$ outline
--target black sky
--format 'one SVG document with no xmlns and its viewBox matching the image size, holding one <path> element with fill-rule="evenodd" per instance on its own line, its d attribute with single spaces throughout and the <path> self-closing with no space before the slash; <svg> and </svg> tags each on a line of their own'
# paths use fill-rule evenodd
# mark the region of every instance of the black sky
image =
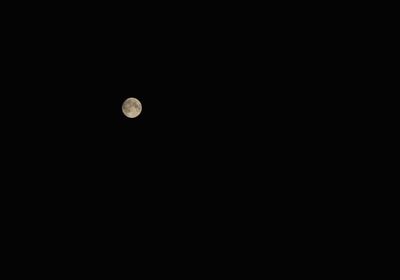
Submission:
<svg viewBox="0 0 400 280">
<path fill-rule="evenodd" d="M 46 170 L 73 159 L 72 174 L 81 174 L 77 170 L 87 170 L 87 174 L 98 174 L 115 180 L 125 173 L 137 178 L 148 172 L 155 174 L 154 178 L 165 176 L 179 181 L 178 174 L 188 168 L 193 171 L 193 181 L 208 177 L 199 175 L 203 170 L 192 167 L 197 163 L 205 162 L 205 173 L 213 173 L 229 162 L 232 169 L 247 164 L 257 147 L 271 149 L 270 156 L 284 153 L 289 149 L 279 148 L 290 142 L 305 127 L 299 118 L 293 117 L 302 110 L 299 104 L 302 97 L 298 91 L 291 91 L 302 82 L 296 76 L 296 68 L 288 67 L 292 60 L 286 44 L 280 39 L 278 29 L 270 27 L 265 33 L 259 23 L 264 17 L 249 17 L 227 12 L 226 7 L 212 10 L 206 17 L 197 9 L 180 12 L 168 13 L 158 6 L 146 10 L 120 9 L 98 12 L 92 7 L 72 14 L 58 10 L 41 17 L 17 10 L 21 20 L 9 19 L 10 39 L 7 43 L 8 70 L 5 75 L 8 85 L 2 102 L 3 128 L 9 145 L 33 166 L 40 157 L 50 162 L 42 166 Z M 137 119 L 126 119 L 121 112 L 122 102 L 128 97 L 136 97 L 142 101 L 144 113 Z M 60 167 L 59 173 L 65 178 L 78 178 L 78 176 L 67 176 L 68 170 Z M 172 167 L 175 172 L 168 175 L 165 170 Z M 112 168 L 119 170 L 116 174 L 109 173 Z M 248 157 L 246 161 L 237 161 L 241 157 Z M 89 167 L 98 171 L 89 172 Z M 262 45 L 267 40 L 268 46 Z"/>
</svg>

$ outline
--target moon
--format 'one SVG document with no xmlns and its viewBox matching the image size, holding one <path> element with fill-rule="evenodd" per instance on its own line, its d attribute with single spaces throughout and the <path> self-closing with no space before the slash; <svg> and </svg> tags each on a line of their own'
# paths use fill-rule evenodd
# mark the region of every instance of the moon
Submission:
<svg viewBox="0 0 400 280">
<path fill-rule="evenodd" d="M 137 99 L 132 97 L 127 99 L 123 102 L 122 109 L 124 115 L 129 118 L 135 118 L 139 116 L 141 114 L 142 110 L 142 105 L 140 101 Z"/>
</svg>

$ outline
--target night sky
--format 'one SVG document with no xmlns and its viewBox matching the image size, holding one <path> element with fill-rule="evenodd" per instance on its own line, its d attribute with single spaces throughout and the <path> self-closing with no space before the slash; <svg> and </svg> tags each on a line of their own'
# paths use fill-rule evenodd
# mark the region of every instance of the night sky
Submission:
<svg viewBox="0 0 400 280">
<path fill-rule="evenodd" d="M 328 132 L 329 124 L 322 116 L 327 114 L 331 100 L 320 91 L 328 92 L 331 84 L 323 82 L 325 73 L 307 59 L 307 36 L 288 21 L 281 22 L 278 17 L 253 16 L 246 17 L 244 12 L 229 12 L 230 7 L 216 7 L 206 13 L 198 9 L 188 9 L 184 14 L 170 5 L 167 13 L 164 6 L 122 9 L 97 6 L 82 8 L 71 14 L 62 9 L 41 16 L 30 12 L 29 8 L 17 9 L 14 17 L 7 21 L 8 29 L 4 52 L 8 61 L 3 79 L 6 83 L 1 103 L 2 124 L 5 146 L 15 154 L 9 157 L 10 166 L 21 168 L 32 177 L 52 181 L 42 174 L 53 174 L 72 185 L 105 182 L 119 186 L 112 194 L 121 197 L 121 190 L 142 191 L 159 195 L 167 194 L 167 189 L 155 183 L 160 177 L 167 185 L 202 184 L 205 189 L 224 195 L 227 187 L 212 188 L 211 183 L 215 177 L 225 180 L 235 174 L 235 181 L 247 181 L 254 177 L 244 175 L 240 170 L 254 162 L 253 156 L 266 162 L 268 174 L 284 174 L 286 166 L 297 166 L 303 159 L 308 146 L 317 147 L 325 135 L 321 128 Z M 127 97 L 136 97 L 142 102 L 143 112 L 137 119 L 128 119 L 122 114 L 121 105 Z M 185 192 L 181 186 L 169 190 L 168 195 Z M 31 166 L 39 166 L 43 173 L 35 173 Z M 202 194 L 201 189 L 193 188 L 192 193 Z"/>
<path fill-rule="evenodd" d="M 3 10 L 1 40 L 2 65 L 0 103 L 0 176 L 3 217 L 11 222 L 3 227 L 17 242 L 5 241 L 17 255 L 36 260 L 42 252 L 57 262 L 70 266 L 74 261 L 85 266 L 93 254 L 107 262 L 111 259 L 135 272 L 141 261 L 160 271 L 165 271 L 151 262 L 152 258 L 171 261 L 180 268 L 187 265 L 170 257 L 175 253 L 202 266 L 205 260 L 220 265 L 222 252 L 232 256 L 258 256 L 260 245 L 274 243 L 282 254 L 291 255 L 281 246 L 292 241 L 309 244 L 301 238 L 293 238 L 293 232 L 303 232 L 314 239 L 303 226 L 307 218 L 319 212 L 330 197 L 348 197 L 347 193 L 336 192 L 350 182 L 337 175 L 343 170 L 351 174 L 356 165 L 347 160 L 350 137 L 360 122 L 348 122 L 343 104 L 349 109 L 348 88 L 340 84 L 347 62 L 340 62 L 337 49 L 329 49 L 333 39 L 322 24 L 293 5 L 282 4 L 281 8 L 247 7 L 243 3 L 215 4 L 194 4 L 148 3 L 146 8 L 136 4 L 98 3 L 92 6 L 65 4 L 40 4 L 34 2 Z M 143 109 L 141 115 L 134 119 L 125 118 L 121 105 L 129 97 L 140 99 Z M 320 222 L 331 220 L 322 215 L 312 223 L 321 231 Z M 240 242 L 246 248 L 255 248 L 257 253 L 240 253 Z M 68 256 L 68 262 L 59 261 L 54 252 Z M 188 256 L 194 253 L 206 257 L 197 262 Z M 261 237 L 260 244 L 251 244 L 258 233 Z M 337 199 L 330 209 L 335 212 L 340 205 Z M 49 262 L 39 260 L 46 268 L 54 266 Z M 271 232 L 279 237 L 268 238 Z M 53 251 L 44 251 L 45 244 Z M 347 49 L 346 42 L 338 48 Z"/>
</svg>

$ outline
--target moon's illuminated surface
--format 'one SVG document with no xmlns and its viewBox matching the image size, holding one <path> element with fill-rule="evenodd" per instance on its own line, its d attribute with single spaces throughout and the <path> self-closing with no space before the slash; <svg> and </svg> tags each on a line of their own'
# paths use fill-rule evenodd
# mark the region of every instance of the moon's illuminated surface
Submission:
<svg viewBox="0 0 400 280">
<path fill-rule="evenodd" d="M 142 109 L 142 105 L 140 101 L 138 99 L 134 98 L 129 98 L 125 100 L 122 106 L 122 110 L 125 116 L 129 118 L 134 118 L 138 117 L 141 113 Z"/>
</svg>

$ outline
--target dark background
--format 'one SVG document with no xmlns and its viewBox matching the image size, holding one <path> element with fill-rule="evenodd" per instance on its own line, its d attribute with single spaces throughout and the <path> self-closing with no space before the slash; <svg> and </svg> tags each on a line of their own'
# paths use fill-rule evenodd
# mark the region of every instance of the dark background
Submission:
<svg viewBox="0 0 400 280">
<path fill-rule="evenodd" d="M 83 184 L 88 187 L 79 189 L 91 193 L 95 181 L 118 186 L 141 185 L 134 190 L 147 192 L 149 198 L 154 190 L 144 185 L 158 186 L 153 193 L 175 197 L 186 189 L 181 186 L 193 183 L 205 186 L 204 197 L 220 197 L 228 193 L 236 195 L 247 190 L 233 187 L 227 192 L 227 183 L 232 180 L 248 186 L 257 177 L 271 182 L 296 179 L 315 171 L 327 150 L 335 153 L 340 145 L 331 145 L 327 141 L 344 142 L 334 131 L 339 128 L 336 123 L 350 106 L 349 101 L 335 111 L 335 106 L 347 91 L 337 88 L 344 72 L 332 60 L 340 66 L 340 44 L 331 40 L 329 25 L 320 25 L 321 19 L 296 15 L 296 6 L 267 10 L 232 5 L 209 8 L 203 7 L 176 7 L 171 5 L 147 7 L 88 6 L 84 7 L 20 7 L 8 10 L 9 16 L 3 18 L 4 93 L 1 104 L 4 151 L 11 151 L 5 158 L 12 170 L 18 170 L 47 185 L 59 177 L 71 185 Z M 121 114 L 121 103 L 129 96 L 138 97 L 143 102 L 143 114 L 132 121 Z M 170 187 L 168 191 L 155 182 L 160 178 Z M 198 189 L 189 189 L 201 200 Z M 104 191 L 109 194 L 119 197 L 121 193 Z M 327 64 L 331 71 L 324 71 Z M 216 183 L 221 187 L 210 187 Z"/>
<path fill-rule="evenodd" d="M 224 135 L 223 131 L 241 134 L 246 127 L 243 123 L 245 118 L 259 117 L 262 113 L 258 101 L 247 95 L 262 95 L 262 90 L 256 81 L 263 71 L 258 69 L 257 61 L 262 57 L 253 57 L 258 37 L 252 36 L 254 29 L 243 28 L 241 17 L 227 23 L 228 19 L 215 12 L 209 14 L 204 20 L 202 12 L 189 9 L 187 14 L 169 7 L 170 14 L 161 7 L 142 9 L 130 7 L 129 12 L 119 8 L 111 9 L 106 12 L 103 8 L 82 7 L 72 14 L 62 9 L 47 10 L 36 7 L 20 7 L 6 22 L 6 31 L 4 56 L 8 62 L 4 76 L 6 93 L 2 103 L 5 127 L 29 135 L 27 146 L 34 145 L 49 148 L 46 143 L 71 143 L 70 148 L 81 151 L 80 145 L 89 151 L 103 145 L 105 153 L 112 153 L 110 146 L 135 149 L 140 155 L 150 151 L 167 151 L 179 147 L 181 142 L 193 143 L 204 138 L 210 140 Z M 121 102 L 130 95 L 142 99 L 144 110 L 143 115 L 135 120 L 125 119 L 121 113 Z M 17 133 L 13 138 L 27 139 Z"/>
<path fill-rule="evenodd" d="M 280 13 L 275 10 L 246 9 L 232 6 L 207 8 L 195 7 L 82 7 L 78 9 L 39 7 L 19 7 L 4 20 L 3 47 L 4 69 L 1 105 L 2 153 L 4 181 L 11 185 L 4 190 L 13 194 L 4 198 L 15 202 L 11 212 L 21 211 L 27 222 L 38 216 L 41 222 L 55 221 L 61 227 L 68 221 L 86 228 L 105 226 L 126 237 L 134 232 L 142 237 L 162 238 L 158 233 L 169 227 L 183 227 L 198 232 L 201 221 L 218 229 L 241 222 L 249 228 L 262 224 L 255 220 L 268 209 L 272 220 L 304 203 L 299 197 L 311 197 L 321 190 L 311 187 L 321 183 L 321 178 L 326 172 L 326 151 L 333 153 L 338 150 L 338 145 L 330 145 L 329 140 L 339 144 L 343 140 L 333 133 L 332 121 L 338 114 L 328 114 L 338 97 L 334 88 L 339 75 L 335 71 L 329 78 L 323 68 L 327 54 L 323 47 L 331 42 L 318 35 L 317 44 L 310 43 L 317 34 L 326 34 L 328 30 L 310 32 L 319 21 L 297 24 L 296 9 L 282 9 Z M 143 105 L 142 115 L 136 119 L 126 119 L 121 112 L 122 101 L 131 96 L 140 99 Z M 166 242 L 154 242 L 162 246 Z"/>
<path fill-rule="evenodd" d="M 92 202 L 128 206 L 131 199 L 143 203 L 150 200 L 152 205 L 166 205 L 173 201 L 191 204 L 194 200 L 201 201 L 203 197 L 218 197 L 226 191 L 224 185 L 213 190 L 213 178 L 218 174 L 225 180 L 223 164 L 244 153 L 249 144 L 236 148 L 231 144 L 251 130 L 245 120 L 261 116 L 261 111 L 247 102 L 252 99 L 244 95 L 244 88 L 248 92 L 253 88 L 258 95 L 257 86 L 250 80 L 261 74 L 245 64 L 247 60 L 252 61 L 250 50 L 245 49 L 245 56 L 236 54 L 242 46 L 249 43 L 251 37 L 248 29 L 242 31 L 240 23 L 227 24 L 223 18 L 211 13 L 204 19 L 202 13 L 193 9 L 185 14 L 169 6 L 169 14 L 163 7 L 136 9 L 81 7 L 73 12 L 69 8 L 30 7 L 24 6 L 13 10 L 4 21 L 4 93 L 1 104 L 5 173 L 10 175 L 22 196 L 28 199 L 33 195 L 56 205 L 62 201 L 79 201 L 79 205 L 90 207 Z M 144 111 L 139 118 L 131 120 L 124 117 L 120 109 L 124 99 L 131 96 L 141 99 Z M 233 160 L 233 165 L 242 165 L 242 161 Z M 29 185 L 22 182 L 29 177 Z M 247 134 L 248 139 L 257 139 Z"/>
<path fill-rule="evenodd" d="M 30 174 L 33 182 L 42 182 L 45 190 L 58 178 L 89 196 L 94 193 L 123 198 L 131 197 L 130 191 L 141 193 L 147 198 L 168 196 L 177 199 L 188 190 L 199 202 L 205 198 L 219 198 L 227 194 L 238 196 L 249 191 L 239 187 L 227 187 L 233 179 L 239 185 L 248 185 L 260 178 L 270 181 L 289 180 L 303 176 L 301 170 L 307 166 L 311 148 L 315 149 L 331 136 L 327 130 L 330 120 L 320 116 L 326 115 L 337 96 L 330 98 L 333 83 L 327 82 L 326 73 L 321 70 L 323 47 L 317 50 L 310 42 L 309 26 L 296 25 L 297 18 L 291 16 L 281 17 L 278 13 L 258 14 L 257 10 L 231 6 L 215 7 L 206 13 L 200 7 L 183 10 L 176 7 L 100 7 L 81 7 L 77 10 L 33 7 L 38 12 L 34 13 L 27 7 L 18 7 L 13 15 L 4 20 L 4 57 L 6 61 L 4 76 L 4 94 L 1 111 L 5 150 L 13 151 L 6 157 L 11 169 Z M 138 97 L 143 102 L 143 114 L 132 121 L 122 116 L 121 105 L 126 97 Z M 109 184 L 117 188 L 98 187 L 101 191 L 97 193 L 92 185 Z M 204 190 L 184 187 L 191 184 L 203 186 Z M 170 187 L 159 186 L 159 177 Z M 255 188 L 248 192 L 249 197 L 260 190 Z M 312 164 L 318 163 L 320 159 L 318 154 Z M 310 52 L 318 58 L 312 61 Z M 322 87 L 326 95 L 319 94 Z"/>
<path fill-rule="evenodd" d="M 173 254 L 183 255 L 175 263 L 186 267 L 191 255 L 205 256 L 219 266 L 224 260 L 248 258 L 250 263 L 260 263 L 258 256 L 266 252 L 279 262 L 286 258 L 305 259 L 297 256 L 311 248 L 298 248 L 316 242 L 320 251 L 326 240 L 336 239 L 325 236 L 337 229 L 331 223 L 342 219 L 334 218 L 343 206 L 359 200 L 352 197 L 347 184 L 357 184 L 358 177 L 351 180 L 343 177 L 353 174 L 360 142 L 351 139 L 364 115 L 348 118 L 350 109 L 361 107 L 348 96 L 358 87 L 344 84 L 354 78 L 355 58 L 360 49 L 350 47 L 349 39 L 359 32 L 358 27 L 346 34 L 337 30 L 338 17 L 326 17 L 328 9 L 319 8 L 317 13 L 302 4 L 269 8 L 234 6 L 175 6 L 168 4 L 144 7 L 111 5 L 81 6 L 39 6 L 35 3 L 2 10 L 1 56 L 2 62 L 0 107 L 1 166 L 1 202 L 3 227 L 14 255 L 37 260 L 39 251 L 51 256 L 66 253 L 86 265 L 93 255 L 107 263 L 151 265 L 155 262 L 175 261 Z M 142 115 L 136 119 L 126 119 L 121 112 L 122 101 L 131 96 L 140 99 L 143 105 Z M 335 40 L 335 34 L 348 35 L 344 40 Z"/>
</svg>

